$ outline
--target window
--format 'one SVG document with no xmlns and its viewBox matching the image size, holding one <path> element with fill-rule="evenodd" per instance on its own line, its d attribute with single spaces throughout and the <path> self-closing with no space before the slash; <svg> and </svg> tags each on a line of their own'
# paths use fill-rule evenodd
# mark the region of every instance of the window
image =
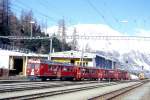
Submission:
<svg viewBox="0 0 150 100">
<path fill-rule="evenodd" d="M 63 71 L 67 71 L 67 67 L 66 69 L 64 66 Z"/>
<path fill-rule="evenodd" d="M 34 68 L 35 66 L 35 64 L 31 63 L 30 62 L 27 66 L 29 67 L 27 68 Z"/>
<path fill-rule="evenodd" d="M 80 72 L 85 73 L 85 69 L 84 68 L 80 70 L 82 71 Z"/>
<path fill-rule="evenodd" d="M 35 64 L 35 69 L 39 68 L 40 66 L 40 64 Z"/>
<path fill-rule="evenodd" d="M 49 70 L 53 71 L 57 71 L 58 66 L 57 68 L 57 66 L 49 65 L 48 68 L 49 66 Z"/>
<path fill-rule="evenodd" d="M 89 73 L 89 69 L 86 69 L 85 73 Z"/>
</svg>

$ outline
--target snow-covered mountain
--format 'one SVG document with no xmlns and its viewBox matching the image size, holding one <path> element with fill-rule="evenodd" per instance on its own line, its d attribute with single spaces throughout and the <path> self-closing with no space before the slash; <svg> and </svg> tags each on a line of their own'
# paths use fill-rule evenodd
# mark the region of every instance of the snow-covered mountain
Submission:
<svg viewBox="0 0 150 100">
<path fill-rule="evenodd" d="M 90 39 L 88 40 L 78 40 L 79 49 L 82 50 L 82 48 L 86 49 L 86 45 L 88 45 L 92 51 L 97 51 L 102 54 L 104 55 L 111 56 L 115 57 L 123 66 L 120 67 L 123 69 L 128 70 L 135 73 L 138 73 L 142 71 L 144 72 L 150 76 L 150 41 L 138 40 L 108 40 L 110 39 L 104 40 L 94 40 Z M 68 35 L 72 35 L 73 33 L 74 28 L 76 28 L 77 32 L 76 35 L 81 36 L 85 35 L 90 36 L 124 36 L 126 35 L 106 25 L 100 24 L 77 24 L 79 25 L 75 25 L 68 27 L 67 28 L 66 34 Z M 150 35 L 150 31 L 148 31 L 140 29 L 136 29 L 136 33 L 134 33 L 134 35 L 139 36 L 148 36 L 149 33 Z M 52 26 L 54 27 L 50 27 L 48 30 L 49 33 L 57 33 L 58 31 L 58 27 L 56 26 Z M 70 41 L 69 39 L 68 41 Z"/>
<path fill-rule="evenodd" d="M 144 75 L 150 78 L 150 56 L 149 54 L 137 51 L 133 51 L 133 50 L 127 53 L 122 54 L 118 54 L 118 52 L 114 51 L 116 52 L 114 52 L 109 56 L 113 56 L 114 58 L 118 59 L 118 60 L 121 64 L 122 66 L 119 67 L 122 69 L 127 70 L 131 72 L 132 73 L 138 74 L 142 72 L 143 72 L 146 74 Z"/>
</svg>

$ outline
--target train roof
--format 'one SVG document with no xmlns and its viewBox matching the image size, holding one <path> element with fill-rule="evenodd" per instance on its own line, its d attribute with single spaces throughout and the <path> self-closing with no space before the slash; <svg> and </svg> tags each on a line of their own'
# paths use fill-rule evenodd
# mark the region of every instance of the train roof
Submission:
<svg viewBox="0 0 150 100">
<path fill-rule="evenodd" d="M 66 63 L 56 62 L 44 59 L 29 59 L 28 62 L 33 63 L 43 63 L 47 64 L 51 65 L 49 64 L 54 65 L 58 65 L 71 66 L 75 66 L 72 64 Z"/>
</svg>

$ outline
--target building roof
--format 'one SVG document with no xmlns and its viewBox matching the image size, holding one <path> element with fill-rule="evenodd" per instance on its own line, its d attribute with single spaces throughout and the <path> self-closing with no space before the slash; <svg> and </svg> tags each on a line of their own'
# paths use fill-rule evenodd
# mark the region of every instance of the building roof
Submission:
<svg viewBox="0 0 150 100">
<path fill-rule="evenodd" d="M 29 53 L 24 53 L 12 51 L 6 50 L 0 50 L 0 55 L 3 56 L 3 55 L 8 56 L 22 56 L 35 57 L 48 57 L 48 55 L 41 54 Z"/>
<path fill-rule="evenodd" d="M 63 58 L 82 58 L 80 57 L 89 58 L 94 58 L 97 56 L 93 53 L 88 53 L 86 52 L 82 53 L 82 51 L 75 51 L 71 50 L 71 51 L 57 52 L 51 54 L 51 57 L 56 57 L 60 58 L 58 57 Z"/>
<path fill-rule="evenodd" d="M 85 52 L 82 53 L 82 51 L 77 51 L 71 50 L 71 51 L 57 52 L 51 54 L 51 57 L 62 58 L 82 58 L 80 57 L 87 58 L 92 58 L 90 59 L 95 58 L 97 57 L 95 56 L 97 56 L 107 59 L 107 60 L 116 61 L 114 58 L 102 55 L 98 53 L 92 52 L 93 53 Z"/>
</svg>

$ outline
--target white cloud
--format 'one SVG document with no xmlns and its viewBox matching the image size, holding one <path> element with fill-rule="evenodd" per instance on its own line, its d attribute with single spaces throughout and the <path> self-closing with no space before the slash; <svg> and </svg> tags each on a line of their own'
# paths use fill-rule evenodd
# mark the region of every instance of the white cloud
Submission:
<svg viewBox="0 0 150 100">
<path fill-rule="evenodd" d="M 128 52 L 132 50 L 147 52 L 149 52 L 150 50 L 150 42 L 148 41 L 131 40 L 92 40 L 88 39 L 90 40 L 78 40 L 78 43 L 80 47 L 80 51 L 82 48 L 84 44 L 84 46 L 88 43 L 89 46 L 94 50 L 108 50 L 110 51 L 115 50 L 120 52 L 121 53 Z M 124 34 L 114 29 L 113 29 L 106 25 L 102 24 L 79 24 L 75 25 L 68 27 L 67 28 L 66 34 L 71 36 L 75 27 L 77 31 L 77 35 L 97 36 L 124 36 Z M 150 31 L 142 30 L 143 29 L 138 29 L 136 33 L 137 36 L 150 36 Z M 58 26 L 51 26 L 53 27 L 49 27 L 48 30 L 49 33 L 57 33 L 58 31 Z"/>
</svg>

